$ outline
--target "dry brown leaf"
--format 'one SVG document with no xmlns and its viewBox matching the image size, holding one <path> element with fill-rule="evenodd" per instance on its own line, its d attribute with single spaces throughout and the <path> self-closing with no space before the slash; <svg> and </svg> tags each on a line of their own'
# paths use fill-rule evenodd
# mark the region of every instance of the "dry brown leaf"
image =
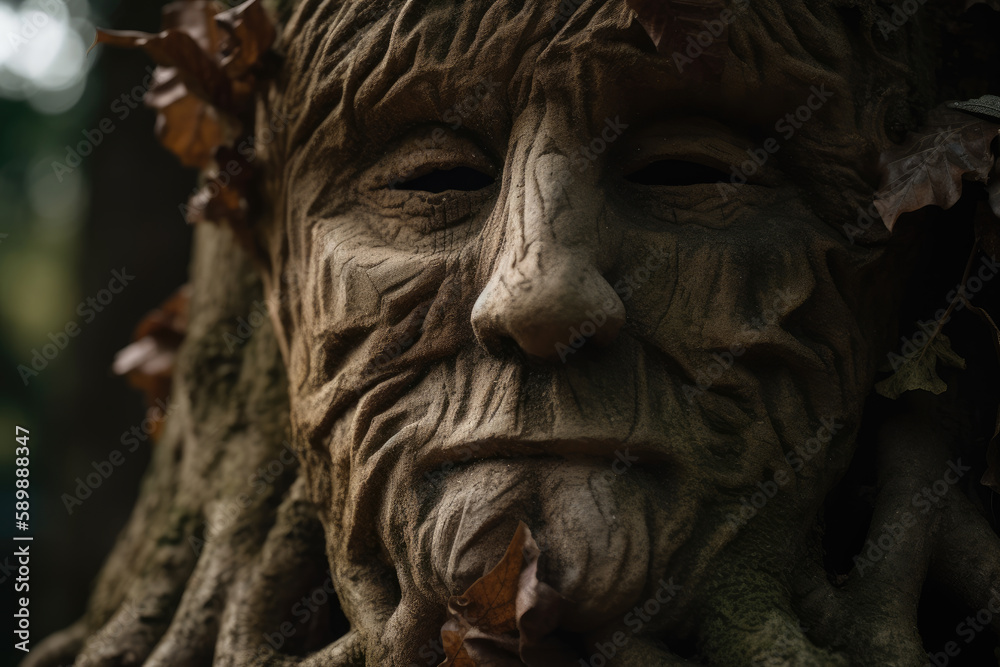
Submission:
<svg viewBox="0 0 1000 667">
<path fill-rule="evenodd" d="M 162 27 L 166 30 L 180 30 L 185 32 L 196 41 L 201 48 L 208 53 L 215 53 L 220 49 L 221 37 L 214 17 L 227 10 L 222 3 L 209 0 L 181 0 L 165 5 L 162 9 Z"/>
<path fill-rule="evenodd" d="M 672 58 L 680 73 L 697 77 L 703 77 L 708 74 L 719 74 L 727 48 L 729 22 L 735 14 L 735 10 L 728 8 L 722 0 L 627 0 L 627 4 L 636 14 L 639 22 L 650 36 L 659 53 Z"/>
<path fill-rule="evenodd" d="M 520 641 L 519 655 L 523 663 L 530 665 L 544 665 L 548 667 L 567 667 L 576 665 L 567 646 L 553 634 L 558 626 L 567 604 L 567 600 L 551 587 L 537 578 L 539 549 L 533 540 L 528 540 L 524 549 L 526 563 L 519 580 L 516 608 L 517 623 Z"/>
<path fill-rule="evenodd" d="M 529 665 L 572 665 L 564 646 L 555 642 L 546 643 L 547 637 L 558 625 L 565 600 L 537 578 L 537 563 L 540 552 L 527 526 L 521 521 L 502 559 L 491 571 L 472 584 L 463 595 L 451 597 L 448 607 L 449 616 L 441 633 L 446 658 L 439 667 L 499 667 Z M 541 661 L 531 656 L 546 656 Z"/>
<path fill-rule="evenodd" d="M 905 392 L 913 390 L 925 390 L 937 395 L 947 390 L 947 383 L 940 378 L 937 372 L 938 361 L 947 366 L 964 369 L 966 365 L 965 360 L 952 349 L 950 339 L 938 330 L 917 353 L 905 358 L 896 357 L 903 360 L 897 365 L 894 361 L 893 375 L 875 384 L 875 392 L 890 399 L 897 399 Z"/>
<path fill-rule="evenodd" d="M 155 127 L 155 132 L 162 145 L 176 155 L 183 165 L 200 169 L 205 168 L 211 161 L 217 148 L 226 140 L 228 132 L 226 125 L 216 109 L 198 96 L 191 94 L 176 68 L 161 68 L 156 68 L 153 87 L 146 93 L 145 104 L 158 112 Z"/>
<path fill-rule="evenodd" d="M 220 109 L 234 113 L 239 110 L 241 100 L 234 99 L 234 90 L 231 82 L 219 63 L 188 33 L 171 29 L 156 34 L 128 31 L 109 31 L 98 29 L 95 44 L 104 44 L 124 48 L 142 48 L 159 66 L 175 68 L 191 92 Z"/>
<path fill-rule="evenodd" d="M 240 131 L 240 127 L 252 125 L 244 116 L 252 110 L 249 103 L 256 85 L 254 71 L 275 39 L 277 33 L 259 0 L 250 0 L 227 11 L 222 4 L 205 0 L 169 3 L 163 10 L 164 31 L 157 33 L 98 30 L 95 43 L 128 48 L 143 48 L 158 64 L 155 83 L 146 96 L 146 103 L 157 111 L 157 134 L 163 144 L 180 158 L 183 164 L 203 169 L 209 165 L 218 148 L 229 143 Z"/>
<path fill-rule="evenodd" d="M 947 209 L 956 203 L 961 196 L 963 177 L 985 183 L 994 164 L 991 143 L 1000 129 L 1000 123 L 985 121 L 964 112 L 941 106 L 931 112 L 923 128 L 912 136 L 901 146 L 884 153 L 881 160 L 883 184 L 876 196 L 875 204 L 890 232 L 900 215 L 932 205 Z"/>
<path fill-rule="evenodd" d="M 162 425 L 163 410 L 157 407 L 164 405 L 170 395 L 174 364 L 178 350 L 186 335 L 191 286 L 185 285 L 180 288 L 159 307 L 147 314 L 137 327 L 133 335 L 134 342 L 117 352 L 112 367 L 114 374 L 125 376 L 130 384 L 145 393 L 150 421 L 154 425 L 153 438 L 157 437 Z"/>
<path fill-rule="evenodd" d="M 259 2 L 251 0 L 215 16 L 215 22 L 226 36 L 221 51 L 221 65 L 230 78 L 237 79 L 247 74 L 251 68 L 258 64 L 276 39 L 276 32 L 272 22 Z"/>
<path fill-rule="evenodd" d="M 222 145 L 216 151 L 204 185 L 192 196 L 185 210 L 185 217 L 188 223 L 210 222 L 227 224 L 243 245 L 252 242 L 252 234 L 248 222 L 248 204 L 246 195 L 253 177 L 253 168 L 244 156 L 237 151 Z"/>
</svg>

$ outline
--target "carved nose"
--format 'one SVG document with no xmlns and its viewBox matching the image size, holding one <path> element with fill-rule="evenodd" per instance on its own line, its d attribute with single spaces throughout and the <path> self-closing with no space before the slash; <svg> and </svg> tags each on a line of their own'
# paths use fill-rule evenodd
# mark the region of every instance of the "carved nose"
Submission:
<svg viewBox="0 0 1000 667">
<path fill-rule="evenodd" d="M 585 261 L 573 261 L 568 258 L 554 261 L 550 256 L 543 266 L 541 253 L 533 253 L 503 270 L 495 272 L 478 298 L 472 312 L 472 324 L 477 339 L 487 350 L 495 350 L 503 339 L 511 339 L 529 356 L 545 360 L 567 361 L 572 354 L 586 346 L 604 346 L 613 342 L 625 321 L 625 308 L 615 291 L 594 266 Z"/>
</svg>

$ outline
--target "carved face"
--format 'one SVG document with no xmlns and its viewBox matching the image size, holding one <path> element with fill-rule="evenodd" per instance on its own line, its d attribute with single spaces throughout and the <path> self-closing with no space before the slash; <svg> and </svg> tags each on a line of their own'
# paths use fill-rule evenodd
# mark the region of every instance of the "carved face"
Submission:
<svg viewBox="0 0 1000 667">
<path fill-rule="evenodd" d="M 846 79 L 852 57 L 835 11 L 785 2 L 785 13 L 742 7 L 730 25 L 721 75 L 680 73 L 674 59 L 657 53 L 622 1 L 585 2 L 568 14 L 555 1 L 406 3 L 391 8 L 317 0 L 302 3 L 285 32 L 287 63 L 269 105 L 296 117 L 286 146 L 267 158 L 277 163 L 268 281 L 289 374 L 294 435 L 305 456 L 313 495 L 322 507 L 338 594 L 352 622 L 384 636 L 386 654 L 403 664 L 439 630 L 447 600 L 495 565 L 520 520 L 530 525 L 542 548 L 541 578 L 576 603 L 560 624 L 570 632 L 594 632 L 613 622 L 671 578 L 683 591 L 648 627 L 683 634 L 707 603 L 700 593 L 728 567 L 761 567 L 777 578 L 802 555 L 780 545 L 807 531 L 827 491 L 844 470 L 884 337 L 881 250 L 849 243 L 840 227 L 857 216 L 851 197 L 866 188 L 859 171 L 878 138 L 873 107 L 861 107 Z M 780 44 L 821 21 L 833 29 L 804 37 L 794 51 Z M 756 545 L 755 565 L 733 565 Z"/>
</svg>

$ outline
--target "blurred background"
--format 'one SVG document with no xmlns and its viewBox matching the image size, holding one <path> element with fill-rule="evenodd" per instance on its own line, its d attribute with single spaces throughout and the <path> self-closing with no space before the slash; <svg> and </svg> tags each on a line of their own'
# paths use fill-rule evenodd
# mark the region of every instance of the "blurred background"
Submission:
<svg viewBox="0 0 1000 667">
<path fill-rule="evenodd" d="M 190 196 L 197 176 L 159 146 L 153 134 L 154 113 L 141 104 L 152 62 L 141 52 L 98 48 L 86 53 L 94 38 L 94 26 L 151 31 L 159 30 L 161 0 L 0 0 L 0 356 L 3 371 L 0 395 L 0 495 L 5 514 L 13 508 L 15 425 L 30 429 L 30 492 L 31 578 L 30 582 L 31 646 L 81 616 L 93 578 L 129 514 L 149 457 L 149 439 L 131 453 L 121 438 L 145 419 L 144 397 L 109 371 L 116 351 L 127 345 L 136 324 L 186 280 L 191 232 L 177 207 Z M 13 522 L 8 515 L 1 528 L 0 589 L 8 607 L 14 602 Z M 6 623 L 0 664 L 13 665 L 21 660 Z M 115 271 L 135 277 L 117 294 L 108 289 Z M 124 459 L 119 465 L 105 464 L 115 449 Z"/>
</svg>

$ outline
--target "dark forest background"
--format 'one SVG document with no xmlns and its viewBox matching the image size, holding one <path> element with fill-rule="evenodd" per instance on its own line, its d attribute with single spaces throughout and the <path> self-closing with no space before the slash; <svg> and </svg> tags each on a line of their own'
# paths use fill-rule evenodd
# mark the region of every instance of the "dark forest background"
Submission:
<svg viewBox="0 0 1000 667">
<path fill-rule="evenodd" d="M 109 370 L 116 352 L 127 344 L 138 321 L 173 292 L 186 278 L 191 232 L 176 207 L 190 195 L 196 176 L 158 145 L 153 133 L 154 113 L 140 104 L 121 120 L 123 105 L 114 102 L 143 84 L 150 62 L 143 53 L 99 48 L 84 56 L 89 64 L 82 95 L 70 108 L 59 112 L 60 100 L 47 100 L 28 83 L 21 91 L 8 89 L 10 74 L 0 60 L 0 236 L 0 280 L 0 496 L 6 517 L 0 524 L 0 590 L 5 601 L 1 664 L 15 665 L 24 654 L 14 650 L 10 626 L 13 601 L 13 522 L 8 513 L 13 507 L 15 424 L 30 428 L 31 462 L 31 646 L 82 615 L 93 579 L 130 512 L 149 456 L 148 443 L 131 452 L 119 442 L 123 433 L 142 423 L 146 412 L 142 396 Z M 89 47 L 94 26 L 158 31 L 162 1 L 68 0 L 69 19 Z M 32 350 L 39 350 L 70 321 L 78 322 L 80 331 L 26 387 L 16 366 L 31 364 Z M 70 515 L 60 497 L 69 493 L 117 448 L 125 459 Z M 136 278 L 88 323 L 77 312 L 77 305 L 106 287 L 114 271 L 124 268 Z M 66 161 L 67 148 L 86 140 L 83 131 L 103 135 L 99 143 L 60 184 L 51 163 Z M 7 21 L 0 30 L 0 59 L 10 45 L 11 14 L 31 5 L 0 3 Z M 46 35 L 34 35 L 18 48 L 29 49 Z M 110 134 L 100 132 L 102 123 L 115 126 Z"/>
</svg>

